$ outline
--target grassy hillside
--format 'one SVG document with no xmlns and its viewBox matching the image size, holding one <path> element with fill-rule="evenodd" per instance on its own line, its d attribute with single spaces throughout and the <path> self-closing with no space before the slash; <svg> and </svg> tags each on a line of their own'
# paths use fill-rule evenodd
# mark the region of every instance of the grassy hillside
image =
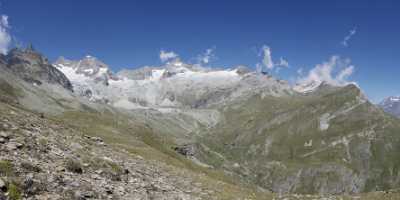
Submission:
<svg viewBox="0 0 400 200">
<path fill-rule="evenodd" d="M 256 184 L 275 192 L 318 193 L 338 194 L 343 193 L 355 193 L 389 189 L 399 187 L 400 129 L 400 122 L 384 113 L 363 98 L 358 88 L 354 86 L 350 86 L 343 88 L 331 88 L 312 94 L 287 98 L 280 98 L 255 96 L 244 102 L 235 102 L 223 110 L 225 120 L 211 130 L 207 136 L 203 137 L 202 144 L 207 144 L 208 148 L 199 155 L 200 159 L 220 169 L 226 169 Z"/>
</svg>

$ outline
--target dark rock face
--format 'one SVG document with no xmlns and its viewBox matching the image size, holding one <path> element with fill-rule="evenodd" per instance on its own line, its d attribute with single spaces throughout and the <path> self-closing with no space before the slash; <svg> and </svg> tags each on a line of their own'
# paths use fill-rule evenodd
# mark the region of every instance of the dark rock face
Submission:
<svg viewBox="0 0 400 200">
<path fill-rule="evenodd" d="M 73 91 L 72 85 L 66 76 L 61 72 L 50 64 L 46 58 L 31 48 L 25 49 L 12 49 L 7 56 L 1 55 L 0 58 L 0 66 L 9 70 L 14 74 L 24 80 L 28 82 L 33 84 L 40 85 L 44 82 L 52 84 L 58 84 L 68 90 Z"/>
</svg>

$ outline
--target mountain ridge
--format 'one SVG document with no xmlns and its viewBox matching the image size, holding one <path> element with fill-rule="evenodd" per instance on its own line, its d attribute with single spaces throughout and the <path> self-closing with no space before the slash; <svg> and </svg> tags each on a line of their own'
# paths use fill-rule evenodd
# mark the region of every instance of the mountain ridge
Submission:
<svg viewBox="0 0 400 200">
<path fill-rule="evenodd" d="M 76 68 L 74 63 L 82 64 L 82 61 L 66 62 L 62 64 L 60 60 L 54 64 L 58 69 L 65 72 L 72 81 L 76 88 L 83 88 L 78 90 L 82 94 L 93 94 L 98 99 L 107 99 L 111 104 L 133 108 L 150 107 L 178 107 L 187 106 L 192 107 L 207 106 L 205 101 L 210 99 L 217 102 L 223 101 L 230 96 L 242 96 L 241 92 L 247 93 L 253 90 L 264 90 L 264 92 L 276 95 L 283 95 L 290 92 L 290 86 L 286 83 L 270 76 L 256 73 L 242 67 L 235 69 L 229 69 L 223 70 L 207 68 L 197 65 L 192 65 L 184 63 L 179 60 L 174 60 L 161 67 L 145 67 L 133 70 L 124 70 L 111 76 L 117 77 L 104 84 L 99 84 L 87 74 L 84 77 L 76 78 L 76 74 L 83 74 L 79 72 L 72 74 L 66 68 Z M 91 66 L 89 63 L 85 68 L 95 70 L 96 66 Z M 109 71 L 108 66 L 104 65 L 106 70 Z M 114 91 L 121 91 L 117 94 L 112 92 Z"/>
</svg>

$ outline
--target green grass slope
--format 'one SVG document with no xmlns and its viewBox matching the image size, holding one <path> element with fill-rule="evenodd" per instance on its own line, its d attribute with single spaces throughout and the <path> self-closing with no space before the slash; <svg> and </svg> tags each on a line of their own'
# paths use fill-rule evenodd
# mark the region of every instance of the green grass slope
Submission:
<svg viewBox="0 0 400 200">
<path fill-rule="evenodd" d="M 204 144 L 208 147 L 203 149 L 198 157 L 205 162 L 214 166 L 219 169 L 224 169 L 264 188 L 280 193 L 331 194 L 356 193 L 391 189 L 399 186 L 400 148 L 400 121 L 387 115 L 363 98 L 361 92 L 357 87 L 352 85 L 342 88 L 325 88 L 308 95 L 300 95 L 288 98 L 263 97 L 255 96 L 244 102 L 235 102 L 223 109 L 224 119 L 218 126 L 209 131 L 200 143 Z"/>
</svg>

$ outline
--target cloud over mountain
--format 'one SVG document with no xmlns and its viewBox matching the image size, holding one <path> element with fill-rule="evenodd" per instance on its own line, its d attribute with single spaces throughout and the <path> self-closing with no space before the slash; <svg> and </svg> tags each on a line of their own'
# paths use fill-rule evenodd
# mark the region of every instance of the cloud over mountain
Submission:
<svg viewBox="0 0 400 200">
<path fill-rule="evenodd" d="M 204 53 L 197 56 L 197 59 L 200 64 L 207 64 L 213 60 L 217 59 L 216 58 L 215 53 L 216 48 L 214 47 L 207 49 L 206 50 Z"/>
<path fill-rule="evenodd" d="M 159 58 L 160 56 L 160 60 L 163 62 L 166 62 L 172 59 L 179 57 L 179 55 L 172 51 L 168 51 L 170 52 L 162 50 L 160 52 Z"/>
<path fill-rule="evenodd" d="M 8 20 L 8 16 L 6 15 L 1 15 L 0 24 L 0 53 L 6 54 L 8 50 L 9 46 L 11 42 L 11 37 L 9 31 L 10 28 Z"/>
<path fill-rule="evenodd" d="M 279 69 L 280 68 L 285 67 L 289 67 L 289 64 L 287 60 L 281 57 L 278 62 L 274 62 L 272 56 L 272 51 L 270 47 L 266 45 L 263 45 L 258 55 L 262 57 L 262 59 L 261 63 L 257 63 L 256 65 L 257 71 L 261 72 L 263 68 L 266 68 L 267 70 L 271 70 L 275 68 L 276 67 L 280 67 L 276 70 L 278 73 Z"/>
<path fill-rule="evenodd" d="M 348 79 L 354 72 L 354 67 L 351 63 L 349 59 L 343 59 L 338 56 L 332 56 L 329 61 L 318 64 L 313 68 L 309 71 L 308 75 L 298 78 L 297 85 L 310 86 L 315 87 L 324 82 L 336 86 L 341 86 L 351 83 Z"/>
</svg>

